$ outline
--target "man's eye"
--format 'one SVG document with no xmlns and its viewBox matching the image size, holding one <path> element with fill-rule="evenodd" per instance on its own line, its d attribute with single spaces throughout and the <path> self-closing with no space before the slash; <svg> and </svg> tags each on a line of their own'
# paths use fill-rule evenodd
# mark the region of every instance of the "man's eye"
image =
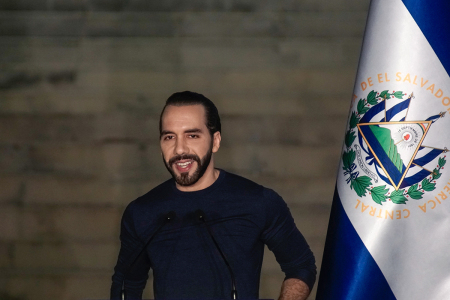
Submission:
<svg viewBox="0 0 450 300">
<path fill-rule="evenodd" d="M 162 139 L 165 140 L 170 140 L 174 138 L 173 136 L 166 136 Z"/>
<path fill-rule="evenodd" d="M 199 136 L 195 134 L 192 134 L 188 136 L 191 138 L 199 138 Z"/>
</svg>

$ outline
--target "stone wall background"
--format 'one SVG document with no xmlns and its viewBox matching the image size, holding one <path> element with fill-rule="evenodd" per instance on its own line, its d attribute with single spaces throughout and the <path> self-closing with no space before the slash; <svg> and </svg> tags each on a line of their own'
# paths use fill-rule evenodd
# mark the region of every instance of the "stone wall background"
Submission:
<svg viewBox="0 0 450 300">
<path fill-rule="evenodd" d="M 33 300 L 105 299 L 109 296 L 110 279 L 118 252 L 119 223 L 124 207 L 132 200 L 169 177 L 160 159 L 157 127 L 159 114 L 165 100 L 174 91 L 190 90 L 203 93 L 217 104 L 223 120 L 223 143 L 217 157 L 218 166 L 249 178 L 274 189 L 288 202 L 297 224 L 311 245 L 320 268 L 336 172 L 357 65 L 369 0 L 163 0 L 1 0 L 0 8 L 0 299 Z M 263 268 L 260 298 L 277 298 L 283 275 L 272 254 L 267 252 Z M 153 298 L 150 280 L 144 296 Z"/>
</svg>

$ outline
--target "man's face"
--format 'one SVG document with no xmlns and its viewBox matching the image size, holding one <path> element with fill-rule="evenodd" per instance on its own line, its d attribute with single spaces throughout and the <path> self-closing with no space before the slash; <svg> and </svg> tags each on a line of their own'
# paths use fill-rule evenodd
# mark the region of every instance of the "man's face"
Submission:
<svg viewBox="0 0 450 300">
<path fill-rule="evenodd" d="M 164 162 L 166 167 L 180 186 L 192 186 L 201 178 L 210 167 L 211 155 L 218 150 L 217 137 L 218 134 L 220 140 L 220 133 L 216 132 L 212 138 L 206 125 L 205 108 L 201 105 L 174 106 L 170 105 L 165 108 L 162 118 L 162 122 L 160 144 Z"/>
</svg>

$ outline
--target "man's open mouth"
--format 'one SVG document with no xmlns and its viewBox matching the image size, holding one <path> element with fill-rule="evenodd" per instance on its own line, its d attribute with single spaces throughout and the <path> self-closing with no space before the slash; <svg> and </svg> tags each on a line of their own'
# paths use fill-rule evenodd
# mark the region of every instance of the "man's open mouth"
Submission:
<svg viewBox="0 0 450 300">
<path fill-rule="evenodd" d="M 186 172 L 190 170 L 191 167 L 194 160 L 183 160 L 175 162 L 175 165 L 178 170 L 178 171 L 182 172 Z"/>
</svg>

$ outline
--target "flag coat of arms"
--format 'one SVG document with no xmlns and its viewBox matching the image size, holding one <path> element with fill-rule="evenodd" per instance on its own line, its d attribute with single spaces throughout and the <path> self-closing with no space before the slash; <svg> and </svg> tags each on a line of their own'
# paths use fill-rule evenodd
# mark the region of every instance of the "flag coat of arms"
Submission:
<svg viewBox="0 0 450 300">
<path fill-rule="evenodd" d="M 316 299 L 361 299 L 365 300 L 394 299 L 420 299 L 435 300 L 450 299 L 450 165 L 449 161 L 450 132 L 450 0 L 372 0 L 370 8 L 342 151 Z"/>
</svg>

